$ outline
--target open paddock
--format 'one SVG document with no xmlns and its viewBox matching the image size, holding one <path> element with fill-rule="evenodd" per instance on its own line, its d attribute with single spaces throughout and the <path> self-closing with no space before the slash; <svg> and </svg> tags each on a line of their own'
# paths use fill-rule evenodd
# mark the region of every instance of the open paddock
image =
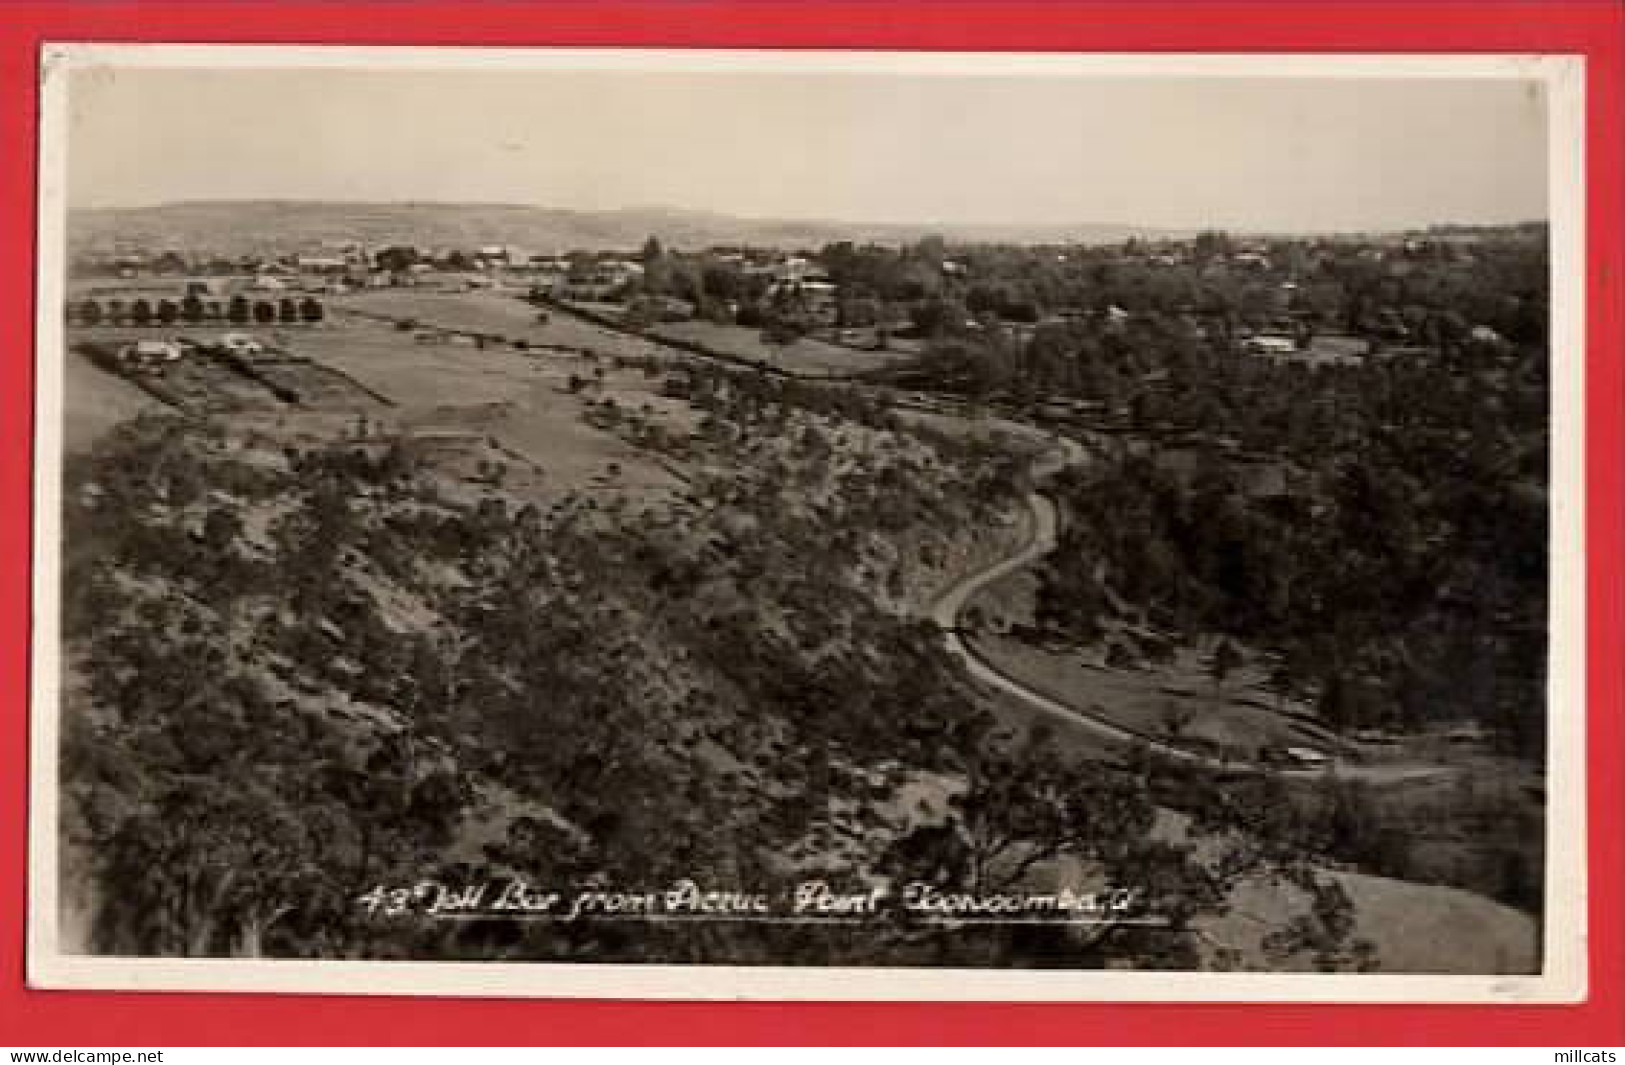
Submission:
<svg viewBox="0 0 1625 1065">
<path fill-rule="evenodd" d="M 666 491 L 682 483 L 653 458 L 615 436 L 588 425 L 581 419 L 586 401 L 609 397 L 631 412 L 646 407 L 669 423 L 676 415 L 665 409 L 675 402 L 658 394 L 664 375 L 592 365 L 582 358 L 525 352 L 509 346 L 417 343 L 412 334 L 380 321 L 351 317 L 340 327 L 314 332 L 300 350 L 393 401 L 387 417 L 408 433 L 436 436 L 449 441 L 462 434 L 478 434 L 506 452 L 510 470 L 523 466 L 540 474 L 525 481 L 543 495 L 574 489 L 598 491 Z M 571 392 L 570 377 L 593 380 L 590 390 Z"/>
<path fill-rule="evenodd" d="M 653 336 L 697 345 L 722 355 L 762 364 L 791 373 L 813 376 L 843 376 L 870 372 L 888 367 L 898 360 L 898 354 L 886 352 L 871 352 L 833 344 L 810 337 L 803 337 L 783 346 L 763 341 L 761 329 L 698 320 L 655 324 L 648 332 Z"/>
<path fill-rule="evenodd" d="M 1052 651 L 1002 636 L 978 636 L 975 648 L 999 669 L 1059 701 L 1150 739 L 1170 740 L 1229 754 L 1238 761 L 1256 761 L 1261 751 L 1300 745 L 1335 753 L 1343 746 L 1333 733 L 1309 721 L 1303 708 L 1270 692 L 1259 677 L 1240 669 L 1221 683 L 1213 679 L 1201 655 L 1182 648 L 1169 663 L 1127 667 L 1107 666 L 1097 660 L 1099 655 Z"/>
<path fill-rule="evenodd" d="M 360 414 L 380 414 L 392 404 L 383 394 L 362 386 L 348 376 L 329 367 L 307 361 L 256 361 L 249 366 L 252 375 L 267 384 L 278 395 L 301 406 L 332 410 L 345 410 Z"/>
<path fill-rule="evenodd" d="M 71 350 L 65 353 L 63 362 L 64 452 L 70 455 L 86 452 L 106 433 L 120 423 L 146 412 L 163 409 L 161 401 L 122 375 L 99 366 L 83 353 Z"/>
<path fill-rule="evenodd" d="M 513 295 L 486 291 L 452 292 L 413 288 L 367 290 L 327 301 L 330 313 L 343 316 L 347 312 L 416 322 L 422 331 L 457 332 L 503 338 L 510 345 L 517 341 L 543 349 L 589 352 L 602 357 L 644 358 L 670 355 L 662 346 L 552 309 L 540 309 Z"/>
</svg>

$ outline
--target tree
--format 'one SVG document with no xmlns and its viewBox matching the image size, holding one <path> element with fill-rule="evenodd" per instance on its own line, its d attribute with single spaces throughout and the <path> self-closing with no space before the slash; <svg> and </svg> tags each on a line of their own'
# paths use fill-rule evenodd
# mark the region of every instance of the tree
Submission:
<svg viewBox="0 0 1625 1065">
<path fill-rule="evenodd" d="M 668 294 L 674 286 L 674 264 L 656 236 L 651 235 L 644 244 L 640 254 L 640 259 L 644 267 L 641 283 L 635 287 L 643 292 L 651 294 Z"/>
<path fill-rule="evenodd" d="M 807 322 L 793 315 L 770 314 L 762 327 L 761 337 L 765 343 L 780 346 L 792 344 L 807 333 Z"/>
<path fill-rule="evenodd" d="M 1159 717 L 1159 721 L 1163 734 L 1173 741 L 1181 738 L 1190 724 L 1194 721 L 1196 711 L 1190 706 L 1168 698 L 1163 702 Z"/>
<path fill-rule="evenodd" d="M 153 271 L 162 274 L 169 274 L 184 273 L 188 268 L 188 263 L 178 252 L 171 250 L 165 250 L 153 260 Z"/>
<path fill-rule="evenodd" d="M 277 317 L 282 324 L 296 324 L 300 319 L 299 306 L 295 300 L 289 297 L 284 297 L 279 300 Z"/>
<path fill-rule="evenodd" d="M 922 336 L 933 337 L 964 330 L 969 313 L 964 304 L 956 300 L 938 296 L 934 296 L 910 308 L 910 316 L 917 332 Z"/>
<path fill-rule="evenodd" d="M 219 506 L 210 508 L 206 515 L 202 533 L 202 542 L 208 550 L 215 554 L 224 554 L 241 534 L 243 529 L 242 521 L 236 512 Z"/>
<path fill-rule="evenodd" d="M 1355 935 L 1357 929 L 1355 908 L 1345 889 L 1335 880 L 1309 875 L 1300 886 L 1306 889 L 1310 902 L 1310 911 L 1294 918 L 1286 927 L 1273 930 L 1266 935 L 1263 945 L 1267 954 L 1278 961 L 1285 961 L 1295 955 L 1307 953 L 1316 970 L 1322 972 L 1367 972 L 1375 968 L 1377 961 L 1375 947 L 1371 942 Z"/>
<path fill-rule="evenodd" d="M 253 305 L 252 314 L 255 322 L 262 325 L 274 323 L 276 319 L 276 305 L 268 300 L 257 300 Z"/>
<path fill-rule="evenodd" d="M 1241 655 L 1229 639 L 1221 637 L 1213 651 L 1211 663 L 1211 672 L 1216 685 L 1223 685 L 1230 672 L 1241 664 Z"/>
<path fill-rule="evenodd" d="M 1203 261 L 1228 255 L 1232 247 L 1232 241 L 1228 234 L 1222 231 L 1205 231 L 1197 235 L 1194 244 L 1194 253 L 1197 259 Z"/>
<path fill-rule="evenodd" d="M 104 905 L 93 932 L 101 948 L 151 956 L 253 956 L 262 952 L 266 932 L 295 911 L 295 898 L 311 898 L 322 871 L 310 825 L 280 800 L 262 774 L 243 774 L 228 788 L 204 779 L 181 776 L 158 790 L 150 809 L 126 820 L 102 848 L 103 875 L 123 886 L 116 906 Z"/>
<path fill-rule="evenodd" d="M 1134 904 L 1117 913 L 1102 914 L 1100 922 L 1070 940 L 1035 942 L 1016 937 L 1007 941 L 1018 957 L 1026 947 L 1064 954 L 1071 964 L 1104 965 L 1121 958 L 1148 967 L 1191 965 L 1195 959 L 1195 939 L 1188 926 L 1197 915 L 1222 912 L 1229 878 L 1198 863 L 1188 849 L 1151 838 L 1155 812 L 1144 781 L 1094 765 L 1072 762 L 1058 752 L 1048 729 L 1040 725 L 1026 737 L 958 735 L 957 744 L 968 748 L 967 789 L 953 799 L 947 820 L 920 826 L 894 843 L 883 864 L 895 882 L 929 883 L 943 892 L 998 893 L 1019 891 L 1033 872 L 1046 863 L 1068 860 L 1096 870 L 1103 883 L 1135 887 L 1142 892 Z M 1142 917 L 1149 913 L 1168 920 L 1167 926 L 1150 929 L 1112 919 Z"/>
<path fill-rule="evenodd" d="M 374 257 L 375 264 L 379 270 L 395 273 L 404 272 L 421 260 L 415 247 L 403 245 L 394 245 L 379 251 Z"/>
<path fill-rule="evenodd" d="M 250 303 L 247 298 L 241 295 L 232 297 L 227 310 L 227 318 L 230 323 L 237 325 L 242 325 L 249 322 L 252 312 Z"/>
<path fill-rule="evenodd" d="M 934 270 L 940 269 L 942 263 L 946 256 L 946 244 L 944 236 L 933 234 L 921 238 L 909 251 L 910 255 L 924 263 Z"/>
<path fill-rule="evenodd" d="M 300 316 L 308 324 L 314 324 L 323 320 L 324 314 L 323 304 L 313 297 L 306 296 L 300 305 Z"/>
<path fill-rule="evenodd" d="M 201 298 L 194 293 L 185 297 L 181 303 L 180 312 L 182 318 L 189 324 L 198 324 L 204 319 L 205 311 L 205 306 Z"/>
<path fill-rule="evenodd" d="M 130 316 L 133 323 L 138 326 L 145 326 L 151 323 L 153 316 L 153 307 L 145 298 L 138 298 L 130 306 Z"/>
</svg>

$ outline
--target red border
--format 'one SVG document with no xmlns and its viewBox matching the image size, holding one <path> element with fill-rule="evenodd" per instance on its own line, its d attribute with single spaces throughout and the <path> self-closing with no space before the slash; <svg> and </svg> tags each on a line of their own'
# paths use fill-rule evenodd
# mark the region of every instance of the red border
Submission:
<svg viewBox="0 0 1625 1065">
<path fill-rule="evenodd" d="M 0 577 L 0 899 L 0 1043 L 11 1045 L 463 1044 L 512 1045 L 583 1042 L 844 1043 L 1338 1044 L 1616 1046 L 1625 1042 L 1622 951 L 1622 758 L 1621 611 L 1622 441 L 1621 275 L 1622 49 L 1625 9 L 1617 0 L 1496 3 L 1273 2 L 1031 3 L 816 0 L 773 2 L 479 4 L 453 1 L 248 4 L 203 0 L 110 0 L 104 3 L 6 3 L 0 36 L 0 291 L 7 295 L 0 337 Z M 28 587 L 35 137 L 37 47 L 48 40 L 633 45 L 1105 51 L 1462 51 L 1582 53 L 1588 61 L 1588 438 L 1590 846 L 1591 998 L 1576 1006 L 1003 1005 L 996 1006 L 464 1001 L 316 996 L 30 992 L 23 987 Z"/>
</svg>

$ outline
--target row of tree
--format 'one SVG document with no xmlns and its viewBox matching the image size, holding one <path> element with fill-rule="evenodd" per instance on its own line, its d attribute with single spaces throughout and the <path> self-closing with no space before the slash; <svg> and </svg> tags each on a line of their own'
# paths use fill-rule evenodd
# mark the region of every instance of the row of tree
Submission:
<svg viewBox="0 0 1625 1065">
<path fill-rule="evenodd" d="M 142 297 L 127 301 L 116 298 L 104 300 L 92 298 L 68 302 L 64 311 L 69 325 L 92 327 L 102 325 L 168 326 L 178 323 L 195 324 L 224 321 L 233 324 L 316 324 L 325 318 L 325 307 L 314 297 L 251 300 L 239 295 L 228 301 L 206 300 L 193 295 L 178 301 L 165 298 L 152 301 Z"/>
</svg>

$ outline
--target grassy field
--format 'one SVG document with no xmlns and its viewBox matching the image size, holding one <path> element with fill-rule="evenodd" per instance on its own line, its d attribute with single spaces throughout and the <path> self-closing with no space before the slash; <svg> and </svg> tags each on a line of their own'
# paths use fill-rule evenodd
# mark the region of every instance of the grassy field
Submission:
<svg viewBox="0 0 1625 1065">
<path fill-rule="evenodd" d="M 992 664 L 1057 700 L 1148 737 L 1178 740 L 1253 761 L 1262 749 L 1304 745 L 1334 753 L 1348 753 L 1349 744 L 1315 723 L 1308 707 L 1273 690 L 1263 665 L 1251 658 L 1228 672 L 1221 683 L 1213 676 L 1209 648 L 1177 647 L 1167 661 L 1139 660 L 1127 665 L 1107 662 L 1106 646 L 1067 648 L 1041 646 L 1015 637 L 1011 631 L 1032 624 L 1037 576 L 1024 570 L 992 584 L 972 602 L 985 624 L 975 646 Z M 1131 645 L 1131 633 L 1118 630 L 1107 641 Z"/>
<path fill-rule="evenodd" d="M 1355 935 L 1370 942 L 1379 971 L 1398 973 L 1478 974 L 1530 973 L 1538 971 L 1540 959 L 1539 926 L 1532 916 L 1465 890 L 1338 870 L 1325 870 L 1322 874 L 1342 887 L 1352 902 L 1357 923 Z M 1310 901 L 1305 892 L 1282 879 L 1259 876 L 1241 881 L 1230 895 L 1230 911 L 1219 917 L 1198 920 L 1210 946 L 1222 945 L 1238 951 L 1241 968 L 1312 972 L 1312 958 L 1306 954 L 1284 959 L 1272 956 L 1264 947 L 1265 934 L 1282 926 L 1289 915 L 1309 912 Z"/>
<path fill-rule="evenodd" d="M 372 290 L 328 299 L 329 310 L 341 316 L 346 309 L 401 319 L 411 318 L 423 325 L 500 336 L 529 343 L 587 350 L 603 355 L 629 357 L 658 357 L 669 353 L 660 345 L 588 322 L 576 316 L 550 311 L 546 323 L 540 321 L 538 309 L 513 295 L 476 291 L 462 293 L 409 288 Z"/>
<path fill-rule="evenodd" d="M 581 422 L 583 398 L 569 392 L 568 379 L 606 372 L 591 398 L 612 398 L 623 407 L 657 409 L 672 402 L 656 394 L 660 381 L 639 371 L 606 369 L 584 357 L 520 351 L 510 347 L 417 343 L 411 334 L 380 322 L 350 319 L 301 337 L 295 350 L 339 369 L 391 399 L 395 405 L 387 417 L 400 429 L 450 442 L 460 438 L 486 438 L 508 453 L 508 466 L 518 476 L 509 487 L 529 497 L 550 497 L 568 489 L 666 490 L 681 483 L 663 467 L 623 441 Z M 481 294 L 458 295 L 452 301 L 481 300 Z"/>
<path fill-rule="evenodd" d="M 585 403 L 608 400 L 681 433 L 691 426 L 688 405 L 657 394 L 662 376 L 606 365 L 606 359 L 455 341 L 425 344 L 387 322 L 340 314 L 317 326 L 242 330 L 305 361 L 263 366 L 263 378 L 299 396 L 298 404 L 204 356 L 189 356 L 150 382 L 190 412 L 230 417 L 236 427 L 301 445 L 349 437 L 365 422 L 372 434 L 404 432 L 423 439 L 435 465 L 453 481 L 475 483 L 481 465 L 503 464 L 505 493 L 529 501 L 547 502 L 570 490 L 636 493 L 677 489 L 682 483 L 668 468 L 630 445 L 581 421 Z M 395 290 L 358 296 L 374 313 L 419 316 L 450 328 L 528 337 L 536 342 L 634 355 L 654 350 L 652 344 L 558 314 L 546 325 L 535 325 L 533 310 L 516 300 L 484 293 L 423 293 Z M 145 409 L 164 406 L 132 380 L 97 367 L 82 355 L 67 356 L 66 427 L 69 451 L 84 449 L 111 426 Z M 193 339 L 212 342 L 229 329 L 101 327 L 74 331 L 69 340 L 118 344 L 137 339 Z M 569 391 L 571 376 L 594 382 L 581 396 Z"/>
<path fill-rule="evenodd" d="M 64 355 L 63 380 L 65 416 L 63 446 L 66 454 L 85 452 L 104 434 L 116 425 L 145 411 L 162 408 L 158 400 L 129 381 L 97 366 L 82 354 L 69 352 Z"/>
<path fill-rule="evenodd" d="M 1002 670 L 1063 703 L 1104 718 L 1124 728 L 1149 737 L 1181 741 L 1230 753 L 1239 759 L 1254 760 L 1262 749 L 1301 745 L 1334 752 L 1343 746 L 1335 735 L 1303 719 L 1304 710 L 1287 701 L 1280 705 L 1291 714 L 1276 710 L 1279 699 L 1262 685 L 1262 678 L 1240 669 L 1220 685 L 1213 680 L 1204 654 L 1181 648 L 1169 663 L 1129 667 L 1107 667 L 1095 652 L 1051 651 L 1005 637 L 985 636 L 976 638 L 976 648 Z"/>
<path fill-rule="evenodd" d="M 754 361 L 795 373 L 839 375 L 866 372 L 886 367 L 897 361 L 898 355 L 886 352 L 868 352 L 836 345 L 810 338 L 803 338 L 787 345 L 774 345 L 763 341 L 760 329 L 695 320 L 682 322 L 658 324 L 649 330 L 653 335 L 699 344 L 723 354 Z"/>
</svg>

